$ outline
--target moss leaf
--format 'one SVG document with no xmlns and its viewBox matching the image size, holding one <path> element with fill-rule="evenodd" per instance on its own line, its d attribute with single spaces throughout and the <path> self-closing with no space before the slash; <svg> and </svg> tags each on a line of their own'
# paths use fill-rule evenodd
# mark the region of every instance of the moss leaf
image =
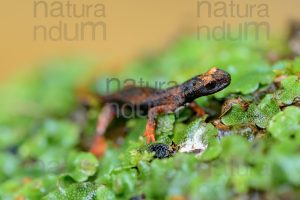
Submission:
<svg viewBox="0 0 300 200">
<path fill-rule="evenodd" d="M 277 98 L 281 104 L 282 103 L 288 105 L 292 104 L 294 100 L 296 97 L 300 97 L 300 84 L 299 80 L 297 76 L 290 76 L 286 78 L 281 82 L 283 89 L 278 92 L 277 93 Z"/>
<path fill-rule="evenodd" d="M 69 166 L 71 169 L 71 171 L 67 174 L 71 177 L 75 180 L 75 181 L 80 182 L 86 181 L 89 177 L 95 174 L 97 170 L 99 164 L 97 158 L 93 155 L 90 153 L 80 153 L 80 154 L 73 156 L 72 155 L 69 159 Z"/>
<path fill-rule="evenodd" d="M 157 126 L 156 133 L 158 134 L 169 133 L 173 131 L 175 119 L 175 115 L 173 114 L 168 114 L 170 115 L 165 115 L 159 116 L 157 122 Z"/>
<path fill-rule="evenodd" d="M 64 190 L 63 191 L 59 190 L 53 191 L 55 192 L 49 193 L 45 198 L 44 196 L 43 200 L 66 200 L 64 199 L 73 200 L 90 200 L 95 199 L 96 195 L 96 186 L 93 184 L 89 182 L 84 182 L 86 183 L 77 183 L 73 184 Z"/>
<path fill-rule="evenodd" d="M 274 115 L 280 111 L 280 109 L 275 100 L 276 99 L 273 99 L 272 95 L 268 95 L 257 105 L 251 104 L 248 110 L 249 114 L 250 116 L 251 114 L 253 121 L 254 119 L 255 124 L 261 128 L 266 128 L 269 122 Z"/>
<path fill-rule="evenodd" d="M 268 131 L 270 132 L 273 137 L 281 141 L 290 140 L 300 140 L 300 108 L 292 106 L 293 107 L 287 107 L 284 111 L 280 112 L 273 117 L 268 127 Z"/>
<path fill-rule="evenodd" d="M 250 118 L 245 110 L 238 104 L 234 104 L 231 109 L 226 115 L 222 117 L 221 121 L 226 125 L 228 126 L 235 125 L 244 124 L 249 123 L 251 119 Z"/>
</svg>

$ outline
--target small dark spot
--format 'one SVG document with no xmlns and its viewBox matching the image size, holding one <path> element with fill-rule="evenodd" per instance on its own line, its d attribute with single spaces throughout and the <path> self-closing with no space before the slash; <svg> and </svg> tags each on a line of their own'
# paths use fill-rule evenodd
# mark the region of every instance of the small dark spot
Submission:
<svg viewBox="0 0 300 200">
<path fill-rule="evenodd" d="M 207 90 L 208 89 L 212 89 L 215 88 L 216 84 L 214 81 L 209 83 L 206 85 Z"/>
<path fill-rule="evenodd" d="M 167 145 L 160 143 L 154 143 L 156 144 L 152 144 L 149 148 L 150 153 L 151 152 L 155 152 L 155 153 L 154 157 L 157 158 L 161 159 L 166 158 L 170 156 L 170 151 L 168 145 Z"/>
<path fill-rule="evenodd" d="M 15 155 L 16 153 L 17 155 L 18 150 L 18 146 L 15 145 L 10 147 L 6 150 L 9 152 Z"/>
<path fill-rule="evenodd" d="M 293 135 L 290 135 L 290 139 L 295 139 L 295 134 L 291 134 Z"/>
</svg>

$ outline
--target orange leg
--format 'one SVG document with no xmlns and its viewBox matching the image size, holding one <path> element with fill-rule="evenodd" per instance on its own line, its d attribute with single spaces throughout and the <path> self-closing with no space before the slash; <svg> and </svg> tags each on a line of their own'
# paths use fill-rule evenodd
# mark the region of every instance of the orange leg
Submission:
<svg viewBox="0 0 300 200">
<path fill-rule="evenodd" d="M 99 136 L 105 135 L 104 134 L 107 128 L 114 118 L 115 116 L 115 112 L 114 107 L 110 104 L 106 104 L 102 109 L 100 115 L 99 113 L 96 129 L 96 134 Z"/>
<path fill-rule="evenodd" d="M 93 142 L 91 146 L 89 151 L 97 157 L 99 158 L 99 157 L 103 156 L 106 150 L 107 146 L 106 140 L 105 140 L 104 136 L 96 136 L 93 140 Z"/>
<path fill-rule="evenodd" d="M 147 141 L 148 145 L 151 141 L 154 142 L 155 142 L 155 135 L 156 123 L 156 119 L 159 114 L 164 114 L 172 112 L 174 112 L 174 111 L 177 107 L 177 106 L 172 104 L 170 105 L 164 105 L 151 108 L 148 113 L 148 119 L 145 132 L 144 135 L 147 139 Z"/>
<path fill-rule="evenodd" d="M 193 102 L 195 101 L 191 102 L 188 106 L 200 117 L 205 115 L 205 111 L 195 102 Z"/>
<path fill-rule="evenodd" d="M 154 142 L 155 142 L 155 133 L 156 123 L 154 119 L 154 121 L 152 120 L 148 120 L 146 125 L 146 129 L 144 135 L 147 139 L 147 141 L 148 145 L 151 141 Z"/>
<path fill-rule="evenodd" d="M 92 144 L 90 148 L 90 152 L 94 154 L 95 156 L 99 157 L 104 154 L 106 148 L 106 144 L 104 136 L 104 134 L 107 128 L 114 118 L 115 116 L 115 112 L 113 106 L 109 104 L 108 104 L 104 106 L 101 112 L 98 117 L 98 120 L 96 130 L 96 135 L 93 140 Z"/>
</svg>

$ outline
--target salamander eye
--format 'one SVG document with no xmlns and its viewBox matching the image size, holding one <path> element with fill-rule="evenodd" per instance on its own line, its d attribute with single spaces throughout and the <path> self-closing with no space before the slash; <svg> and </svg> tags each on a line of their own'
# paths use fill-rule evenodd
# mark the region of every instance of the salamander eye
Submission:
<svg viewBox="0 0 300 200">
<path fill-rule="evenodd" d="M 215 82 L 211 82 L 207 84 L 206 87 L 207 89 L 211 89 L 215 88 L 216 84 Z"/>
<path fill-rule="evenodd" d="M 193 87 L 197 85 L 197 82 L 195 81 L 191 83 L 193 84 L 192 85 Z"/>
</svg>

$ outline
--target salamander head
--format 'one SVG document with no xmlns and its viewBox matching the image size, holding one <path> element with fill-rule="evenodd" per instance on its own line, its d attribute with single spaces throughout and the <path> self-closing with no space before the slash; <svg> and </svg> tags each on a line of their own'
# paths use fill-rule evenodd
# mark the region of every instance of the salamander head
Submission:
<svg viewBox="0 0 300 200">
<path fill-rule="evenodd" d="M 182 88 L 183 90 L 184 96 L 186 99 L 193 100 L 201 96 L 204 96 L 212 94 L 222 90 L 227 87 L 230 83 L 231 82 L 231 78 L 230 74 L 223 70 L 215 68 L 212 68 L 207 72 L 203 74 L 196 76 L 182 84 Z"/>
</svg>

